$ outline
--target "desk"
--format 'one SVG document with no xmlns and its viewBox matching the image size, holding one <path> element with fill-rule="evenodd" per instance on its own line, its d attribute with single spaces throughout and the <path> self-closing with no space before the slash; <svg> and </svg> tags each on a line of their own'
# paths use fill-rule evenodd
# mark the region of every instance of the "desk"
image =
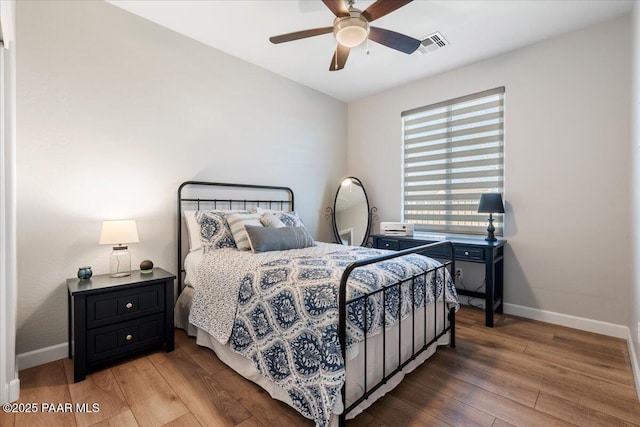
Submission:
<svg viewBox="0 0 640 427">
<path fill-rule="evenodd" d="M 400 250 L 445 240 L 453 242 L 456 261 L 480 263 L 485 264 L 485 293 L 478 292 L 461 289 L 457 289 L 457 294 L 485 299 L 485 323 L 487 327 L 493 327 L 493 312 L 503 313 L 503 272 L 504 246 L 507 240 L 499 239 L 494 242 L 489 242 L 480 237 L 443 236 L 419 235 L 412 237 L 377 235 L 372 235 L 373 247 L 380 249 Z M 427 252 L 427 255 L 436 258 L 450 258 L 450 250 L 444 246 Z"/>
</svg>

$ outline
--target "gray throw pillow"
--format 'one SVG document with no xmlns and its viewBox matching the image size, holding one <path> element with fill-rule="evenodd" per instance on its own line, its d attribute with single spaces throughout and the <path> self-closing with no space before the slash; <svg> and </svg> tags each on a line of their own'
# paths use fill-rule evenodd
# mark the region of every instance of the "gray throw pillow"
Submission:
<svg viewBox="0 0 640 427">
<path fill-rule="evenodd" d="M 282 250 L 299 249 L 314 246 L 315 242 L 305 227 L 289 227 L 275 228 L 256 226 L 244 225 L 248 235 L 251 248 L 254 253 Z"/>
</svg>

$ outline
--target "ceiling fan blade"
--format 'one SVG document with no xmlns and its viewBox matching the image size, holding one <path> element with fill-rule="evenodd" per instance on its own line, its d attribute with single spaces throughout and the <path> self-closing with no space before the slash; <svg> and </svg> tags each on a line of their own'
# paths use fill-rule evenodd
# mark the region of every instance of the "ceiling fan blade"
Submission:
<svg viewBox="0 0 640 427">
<path fill-rule="evenodd" d="M 325 5 L 333 12 L 336 17 L 340 17 L 349 16 L 350 14 L 345 4 L 344 0 L 322 0 Z"/>
<path fill-rule="evenodd" d="M 370 22 L 380 18 L 400 8 L 414 0 L 378 0 L 364 11 L 362 12 L 362 16 L 366 18 Z"/>
<path fill-rule="evenodd" d="M 407 54 L 413 53 L 421 44 L 420 40 L 393 31 L 375 27 L 370 27 L 369 39 L 378 43 Z"/>
<path fill-rule="evenodd" d="M 324 27 L 322 28 L 318 28 L 294 32 L 271 37 L 269 39 L 272 43 L 277 44 L 296 40 L 315 36 L 324 34 L 329 33 L 333 31 L 333 27 Z"/>
<path fill-rule="evenodd" d="M 337 71 L 343 69 L 344 67 L 350 52 L 350 48 L 338 44 L 331 61 L 329 71 Z"/>
</svg>

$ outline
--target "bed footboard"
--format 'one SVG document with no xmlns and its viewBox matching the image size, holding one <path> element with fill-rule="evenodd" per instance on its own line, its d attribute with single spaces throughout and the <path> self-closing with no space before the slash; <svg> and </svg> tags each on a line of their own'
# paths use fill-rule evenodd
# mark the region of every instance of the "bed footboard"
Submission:
<svg viewBox="0 0 640 427">
<path fill-rule="evenodd" d="M 346 422 L 346 415 L 353 410 L 421 354 L 437 342 L 439 338 L 449 333 L 450 337 L 449 346 L 455 348 L 455 306 L 447 310 L 444 298 L 446 284 L 443 279 L 443 312 L 438 314 L 436 297 L 434 300 L 434 325 L 433 338 L 427 342 L 426 335 L 427 314 L 426 303 L 427 277 L 431 276 L 431 280 L 436 280 L 440 270 L 446 279 L 445 270 L 449 270 L 452 280 L 454 280 L 455 262 L 455 253 L 452 242 L 443 241 L 416 247 L 386 255 L 356 261 L 348 265 L 341 278 L 339 293 L 339 340 L 346 368 L 347 354 L 347 313 L 349 305 L 364 301 L 364 363 L 365 367 L 364 386 L 362 393 L 347 407 L 347 397 L 346 380 L 342 388 L 343 411 L 339 416 L 339 425 L 344 426 Z M 367 299 L 382 293 L 383 309 L 384 311 L 386 294 L 393 289 L 400 289 L 400 296 L 403 284 L 410 283 L 412 298 L 413 294 L 415 279 L 424 275 L 425 285 L 424 318 L 424 344 L 416 349 L 415 344 L 416 340 L 415 321 L 416 312 L 414 302 L 411 303 L 412 310 L 410 315 L 412 324 L 411 338 L 412 342 L 410 355 L 403 358 L 401 354 L 402 329 L 401 312 L 398 321 L 400 332 L 398 336 L 398 362 L 396 367 L 387 372 L 386 365 L 387 356 L 385 315 L 383 310 L 382 321 L 382 365 L 382 378 L 376 383 L 371 385 L 367 384 L 366 368 L 367 364 L 367 329 L 366 316 Z M 424 254 L 428 250 L 440 246 L 449 246 L 450 261 L 390 284 L 380 289 L 347 300 L 347 282 L 352 272 L 358 268 L 411 254 Z M 442 315 L 442 327 L 438 328 L 437 316 Z M 399 305 L 403 304 L 400 297 Z"/>
</svg>

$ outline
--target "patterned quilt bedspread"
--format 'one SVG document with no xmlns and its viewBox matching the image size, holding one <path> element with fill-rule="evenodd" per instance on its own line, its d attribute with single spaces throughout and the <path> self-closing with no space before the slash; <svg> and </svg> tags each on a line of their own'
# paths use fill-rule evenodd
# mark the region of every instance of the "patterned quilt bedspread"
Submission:
<svg viewBox="0 0 640 427">
<path fill-rule="evenodd" d="M 342 271 L 353 261 L 389 253 L 382 250 L 319 243 L 312 248 L 255 254 L 234 249 L 219 249 L 205 256 L 193 281 L 195 290 L 189 322 L 213 336 L 223 344 L 228 342 L 233 350 L 252 360 L 263 375 L 286 390 L 297 410 L 320 426 L 328 426 L 334 402 L 345 380 L 345 367 L 338 338 L 338 290 Z M 384 309 L 381 296 L 367 299 L 366 317 L 364 300 L 348 305 L 347 348 L 362 341 L 366 322 L 367 335 L 378 333 L 384 325 L 388 326 L 410 314 L 411 310 L 442 299 L 457 307 L 458 301 L 454 286 L 447 272 L 446 278 L 433 272 L 405 283 L 400 291 L 396 286 L 385 292 Z M 356 269 L 352 272 L 348 284 L 348 299 L 381 288 L 439 265 L 437 261 L 418 255 L 409 255 Z"/>
</svg>

